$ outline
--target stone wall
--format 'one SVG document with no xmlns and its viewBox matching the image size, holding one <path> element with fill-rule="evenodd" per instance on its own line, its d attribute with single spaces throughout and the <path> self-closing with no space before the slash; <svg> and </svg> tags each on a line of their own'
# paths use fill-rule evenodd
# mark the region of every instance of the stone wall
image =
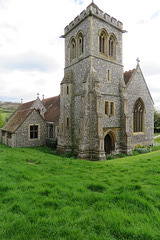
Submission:
<svg viewBox="0 0 160 240">
<path fill-rule="evenodd" d="M 127 108 L 128 112 L 127 113 L 129 117 L 128 124 L 129 133 L 130 137 L 130 144 L 132 149 L 134 149 L 136 145 L 147 146 L 147 145 L 151 145 L 153 144 L 154 134 L 154 109 L 153 102 L 152 98 L 150 94 L 144 78 L 139 65 L 137 65 L 137 68 L 126 89 L 126 96 L 128 100 L 127 104 Z M 144 104 L 144 125 L 143 132 L 138 133 L 134 133 L 133 130 L 133 113 L 134 105 L 136 101 L 140 97 Z"/>
<path fill-rule="evenodd" d="M 122 98 L 120 92 L 120 83 L 123 79 L 122 52 L 122 24 L 115 19 L 111 19 L 109 15 L 105 14 L 97 8 L 93 8 L 91 4 L 86 11 L 81 14 L 68 26 L 65 29 L 65 66 L 64 75 L 65 77 L 70 70 L 73 74 L 73 79 L 68 83 L 62 81 L 61 88 L 61 99 L 60 103 L 61 112 L 59 126 L 58 149 L 63 148 L 64 152 L 68 145 L 72 148 L 74 144 L 79 152 L 79 157 L 88 158 L 92 160 L 105 159 L 104 146 L 104 141 L 105 135 L 109 129 L 115 134 L 116 148 L 116 152 L 120 151 L 122 143 L 121 139 L 122 105 Z M 114 35 L 115 39 L 116 54 L 115 58 L 111 60 L 108 53 L 109 48 L 107 43 L 107 52 L 105 56 L 99 52 L 99 32 L 104 28 L 107 33 L 107 41 L 109 40 L 109 36 Z M 75 59 L 70 60 L 70 47 L 71 39 L 75 38 L 77 44 L 79 32 L 82 32 L 84 37 L 84 51 L 82 56 L 78 57 L 78 51 Z M 105 114 L 104 107 L 105 101 L 114 102 L 114 116 L 106 116 Z M 71 124 L 69 128 L 66 128 L 66 120 L 67 116 L 71 117 L 70 122 Z M 72 90 L 70 96 L 66 96 L 66 92 L 67 84 Z M 109 70 L 110 79 L 108 79 L 108 72 Z M 66 141 L 70 138 L 70 143 Z"/>
<path fill-rule="evenodd" d="M 47 127 L 45 122 L 43 119 L 35 109 L 31 114 L 23 123 L 18 129 L 15 134 L 15 139 L 14 143 L 15 143 L 14 147 L 28 147 L 41 146 L 45 145 L 45 143 L 47 135 Z M 30 139 L 29 135 L 30 133 L 29 129 L 29 125 L 34 125 L 34 124 L 39 126 L 39 138 L 37 139 Z"/>
</svg>

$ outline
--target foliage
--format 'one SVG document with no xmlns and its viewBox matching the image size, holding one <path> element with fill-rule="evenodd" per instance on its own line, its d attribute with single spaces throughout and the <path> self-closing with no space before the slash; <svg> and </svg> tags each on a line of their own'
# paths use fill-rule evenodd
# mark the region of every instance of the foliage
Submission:
<svg viewBox="0 0 160 240">
<path fill-rule="evenodd" d="M 121 158 L 108 161 L 93 162 L 71 158 L 65 158 L 53 154 L 53 150 L 45 147 L 13 149 L 0 144 L 0 239 L 9 240 L 41 240 L 45 239 L 50 240 L 75 240 L 79 239 L 94 240 L 140 239 L 141 240 L 160 239 L 160 190 L 159 186 L 160 176 L 160 151 L 134 156 Z"/>
<path fill-rule="evenodd" d="M 157 137 L 153 140 L 157 143 L 160 144 L 160 137 Z"/>
<path fill-rule="evenodd" d="M 143 154 L 144 153 L 148 153 L 150 151 L 146 148 L 136 148 L 135 150 L 138 152 Z"/>
<path fill-rule="evenodd" d="M 0 127 L 1 129 L 4 124 L 5 123 L 2 115 L 2 111 L 0 109 Z"/>
<path fill-rule="evenodd" d="M 160 131 L 160 113 L 159 112 L 155 110 L 154 113 L 154 127 L 155 131 Z"/>
</svg>

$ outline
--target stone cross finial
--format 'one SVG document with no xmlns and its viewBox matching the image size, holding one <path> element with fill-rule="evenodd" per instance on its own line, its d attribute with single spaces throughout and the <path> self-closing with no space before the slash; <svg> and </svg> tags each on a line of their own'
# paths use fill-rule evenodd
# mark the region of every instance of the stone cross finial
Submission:
<svg viewBox="0 0 160 240">
<path fill-rule="evenodd" d="M 23 98 L 21 98 L 21 105 L 23 102 Z"/>
<path fill-rule="evenodd" d="M 140 59 L 139 60 L 138 56 L 136 60 L 138 65 L 139 65 Z"/>
<path fill-rule="evenodd" d="M 37 99 L 39 99 L 39 95 L 41 94 L 37 93 Z"/>
<path fill-rule="evenodd" d="M 42 96 L 42 100 L 44 100 L 44 93 Z"/>
<path fill-rule="evenodd" d="M 92 0 L 92 4 L 94 4 L 94 0 Z"/>
</svg>

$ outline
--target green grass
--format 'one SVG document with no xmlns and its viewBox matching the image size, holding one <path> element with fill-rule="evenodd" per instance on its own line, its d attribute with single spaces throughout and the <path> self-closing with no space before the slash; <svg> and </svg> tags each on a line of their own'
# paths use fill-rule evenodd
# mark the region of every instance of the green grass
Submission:
<svg viewBox="0 0 160 240">
<path fill-rule="evenodd" d="M 100 162 L 92 162 L 70 158 L 66 158 L 54 155 L 52 151 L 46 147 L 13 149 L 0 144 L 0 240 L 71 240 L 102 240 L 129 239 L 160 240 L 160 151 L 153 152 L 130 157 L 125 157 L 117 159 Z"/>
<path fill-rule="evenodd" d="M 154 141 L 160 144 L 160 137 L 158 137 L 154 139 Z"/>
<path fill-rule="evenodd" d="M 10 117 L 13 112 L 13 111 L 6 110 L 2 110 L 2 114 L 1 112 L 3 120 L 5 123 L 6 121 L 6 120 Z"/>
</svg>

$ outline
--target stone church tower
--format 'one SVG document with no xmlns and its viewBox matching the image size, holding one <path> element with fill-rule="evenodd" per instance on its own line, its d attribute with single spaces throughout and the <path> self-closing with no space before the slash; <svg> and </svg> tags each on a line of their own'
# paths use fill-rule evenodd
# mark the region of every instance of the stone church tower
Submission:
<svg viewBox="0 0 160 240">
<path fill-rule="evenodd" d="M 121 22 L 103 12 L 93 3 L 92 3 L 65 28 L 64 39 L 65 37 L 65 62 L 64 77 L 61 83 L 60 106 L 59 133 L 57 151 L 62 152 L 78 151 L 78 158 L 84 158 L 92 160 L 102 160 L 106 159 L 106 154 L 123 152 L 127 152 L 124 122 L 125 124 L 124 113 L 124 98 L 123 96 L 124 86 L 122 56 L 122 42 L 123 26 Z"/>
</svg>

